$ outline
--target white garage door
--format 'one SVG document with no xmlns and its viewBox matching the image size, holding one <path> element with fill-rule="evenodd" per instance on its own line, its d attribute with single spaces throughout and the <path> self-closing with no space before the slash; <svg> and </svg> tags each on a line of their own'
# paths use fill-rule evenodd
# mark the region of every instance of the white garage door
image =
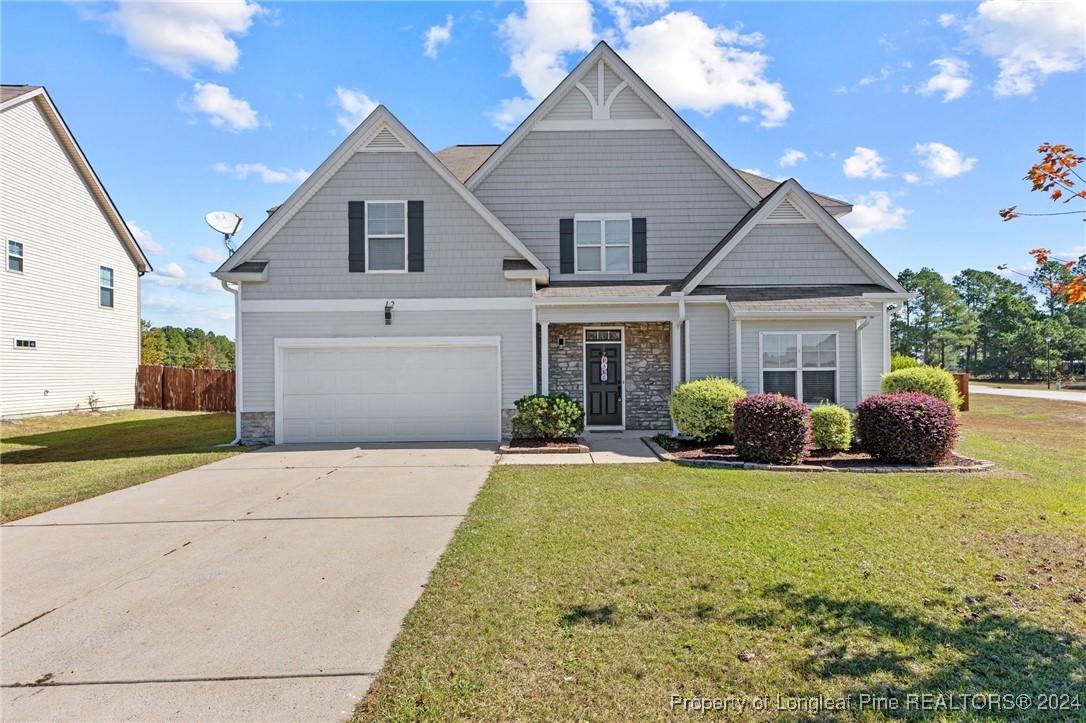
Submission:
<svg viewBox="0 0 1086 723">
<path fill-rule="evenodd" d="M 277 440 L 284 443 L 329 442 L 459 441 L 499 440 L 500 436 L 500 363 L 498 345 L 435 345 L 421 340 L 418 344 L 281 347 L 279 357 L 281 368 Z"/>
</svg>

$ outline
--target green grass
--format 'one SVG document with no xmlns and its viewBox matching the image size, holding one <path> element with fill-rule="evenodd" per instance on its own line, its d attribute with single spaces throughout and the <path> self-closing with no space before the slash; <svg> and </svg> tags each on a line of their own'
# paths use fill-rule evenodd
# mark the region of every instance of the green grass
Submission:
<svg viewBox="0 0 1086 723">
<path fill-rule="evenodd" d="M 215 448 L 234 439 L 234 416 L 230 414 L 213 414 L 147 410 L 127 410 L 101 413 L 76 413 L 34 418 L 0 424 L 0 519 L 7 522 L 222 459 L 238 453 L 239 448 Z"/>
<path fill-rule="evenodd" d="M 961 452 L 995 460 L 1002 470 L 973 475 L 810 475 L 694 469 L 667 464 L 576 467 L 496 467 L 390 651 L 386 666 L 356 713 L 356 720 L 650 720 L 703 715 L 670 709 L 670 696 L 841 696 L 865 693 L 1068 693 L 1086 704 L 1086 606 L 1071 596 L 1086 595 L 1086 405 L 1025 399 L 982 397 L 964 417 Z M 1041 716 L 1037 711 L 1009 711 L 1012 717 L 1081 720 L 1086 708 Z M 882 717 L 853 709 L 849 714 L 811 714 L 808 719 Z M 796 719 L 775 710 L 743 717 Z M 943 713 L 944 718 L 976 718 L 984 713 Z"/>
<path fill-rule="evenodd" d="M 1051 387 L 1044 381 L 1038 382 L 1003 381 L 983 380 L 970 379 L 970 384 L 991 387 L 1000 387 L 1010 389 L 1039 390 L 1046 390 L 1057 391 L 1055 381 L 1052 382 Z M 1062 384 L 1062 391 L 1086 391 L 1086 382 L 1080 381 L 1066 382 Z"/>
</svg>

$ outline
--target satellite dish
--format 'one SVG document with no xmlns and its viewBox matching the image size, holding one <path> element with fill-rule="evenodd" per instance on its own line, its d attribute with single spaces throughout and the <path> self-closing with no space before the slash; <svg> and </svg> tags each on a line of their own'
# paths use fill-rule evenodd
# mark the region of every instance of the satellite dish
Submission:
<svg viewBox="0 0 1086 723">
<path fill-rule="evenodd" d="M 240 213 L 221 211 L 214 211 L 206 214 L 205 219 L 209 226 L 224 235 L 224 241 L 227 248 L 232 254 L 234 251 L 231 242 L 231 237 L 241 229 L 244 215 Z"/>
</svg>

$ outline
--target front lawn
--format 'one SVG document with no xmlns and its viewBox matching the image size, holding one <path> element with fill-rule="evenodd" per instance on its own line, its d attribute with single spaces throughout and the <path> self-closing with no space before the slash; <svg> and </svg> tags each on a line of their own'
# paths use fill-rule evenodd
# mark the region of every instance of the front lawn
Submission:
<svg viewBox="0 0 1086 723">
<path fill-rule="evenodd" d="M 763 473 L 685 468 L 672 465 L 496 467 L 408 618 L 383 671 L 356 713 L 357 720 L 646 720 L 703 715 L 671 708 L 672 697 L 770 696 L 767 711 L 744 714 L 745 718 L 861 717 L 857 708 L 847 714 L 778 712 L 774 696 L 894 695 L 903 706 L 909 693 L 1073 694 L 1086 704 L 1086 465 L 1086 404 L 977 396 L 964 421 L 963 454 L 993 460 L 1003 468 L 992 473 L 932 475 Z M 1011 717 L 1082 720 L 1086 707 L 1043 715 L 1034 710 L 1003 711 Z M 941 713 L 943 718 L 984 717 L 978 712 Z"/>
<path fill-rule="evenodd" d="M 0 423 L 0 517 L 7 522 L 222 459 L 239 453 L 239 448 L 215 448 L 234 439 L 235 424 L 233 415 L 147 410 L 125 410 L 100 413 L 73 413 Z"/>
</svg>

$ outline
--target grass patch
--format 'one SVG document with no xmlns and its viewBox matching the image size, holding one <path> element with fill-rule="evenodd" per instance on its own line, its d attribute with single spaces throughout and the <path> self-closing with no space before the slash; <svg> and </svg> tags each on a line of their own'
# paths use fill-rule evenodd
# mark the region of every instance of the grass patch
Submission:
<svg viewBox="0 0 1086 723">
<path fill-rule="evenodd" d="M 1086 594 L 1086 475 L 1081 455 L 1086 438 L 1086 405 L 1028 399 L 983 397 L 965 414 L 961 453 L 995 460 L 1001 471 L 971 475 L 802 474 L 695 469 L 665 464 L 495 468 L 393 646 L 385 668 L 356 712 L 356 720 L 655 720 L 682 714 L 670 708 L 670 696 L 842 696 L 863 693 L 1066 693 L 1086 704 L 1086 605 L 1076 601 Z M 1043 716 L 1079 721 L 1083 708 Z M 747 717 L 782 718 L 774 708 Z M 1041 714 L 1009 712 L 1019 719 Z"/>
<path fill-rule="evenodd" d="M 0 423 L 0 516 L 4 523 L 212 462 L 239 453 L 239 448 L 215 448 L 234 439 L 234 415 L 179 412 L 156 410 L 125 410 L 100 413 L 72 413 Z"/>
</svg>

